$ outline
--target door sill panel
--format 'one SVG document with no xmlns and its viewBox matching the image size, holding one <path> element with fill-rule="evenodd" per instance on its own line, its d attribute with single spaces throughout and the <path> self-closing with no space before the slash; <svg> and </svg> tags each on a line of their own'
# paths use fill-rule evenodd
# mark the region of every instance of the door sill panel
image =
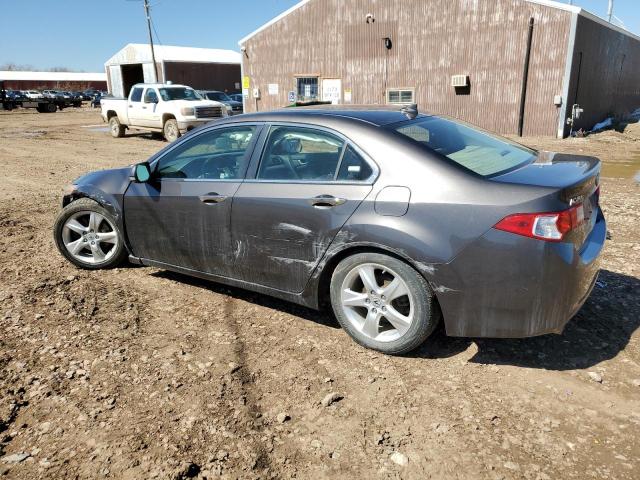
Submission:
<svg viewBox="0 0 640 480">
<path fill-rule="evenodd" d="M 253 283 L 191 269 L 133 256 L 129 256 L 129 261 L 135 264 L 160 268 L 194 277 L 243 289 L 267 295 L 311 308 L 316 309 L 319 308 L 313 300 L 314 296 L 305 295 L 306 292 L 298 293 L 293 293 Z"/>
</svg>

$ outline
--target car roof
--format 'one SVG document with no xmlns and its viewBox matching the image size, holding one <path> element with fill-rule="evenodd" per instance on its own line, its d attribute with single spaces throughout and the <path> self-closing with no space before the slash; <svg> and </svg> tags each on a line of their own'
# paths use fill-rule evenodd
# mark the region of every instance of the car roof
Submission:
<svg viewBox="0 0 640 480">
<path fill-rule="evenodd" d="M 337 105 L 314 105 L 316 106 L 296 107 L 285 108 L 267 112 L 251 113 L 242 115 L 242 120 L 277 121 L 294 121 L 298 120 L 305 121 L 314 120 L 314 122 L 322 123 L 322 119 L 326 119 L 331 118 L 337 120 L 343 119 L 347 120 L 364 122 L 376 126 L 382 126 L 409 120 L 409 117 L 399 109 L 403 106 L 395 107 L 391 107 L 375 105 L 355 105 L 351 106 Z M 419 114 L 419 117 L 425 117 L 428 115 Z"/>
</svg>

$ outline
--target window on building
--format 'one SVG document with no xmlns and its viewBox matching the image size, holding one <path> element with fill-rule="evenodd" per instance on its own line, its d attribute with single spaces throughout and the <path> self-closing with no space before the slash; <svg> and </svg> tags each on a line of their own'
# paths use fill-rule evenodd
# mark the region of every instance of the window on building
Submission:
<svg viewBox="0 0 640 480">
<path fill-rule="evenodd" d="M 308 101 L 319 100 L 318 77 L 297 77 L 297 92 L 298 100 L 304 101 Z"/>
<path fill-rule="evenodd" d="M 387 89 L 387 104 L 409 104 L 414 103 L 414 89 Z"/>
</svg>

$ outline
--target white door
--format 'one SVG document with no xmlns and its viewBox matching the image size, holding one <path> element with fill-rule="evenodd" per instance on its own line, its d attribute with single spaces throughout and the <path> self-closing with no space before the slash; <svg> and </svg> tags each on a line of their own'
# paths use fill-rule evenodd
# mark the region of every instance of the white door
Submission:
<svg viewBox="0 0 640 480">
<path fill-rule="evenodd" d="M 322 79 L 322 101 L 329 101 L 333 104 L 341 104 L 341 79 Z"/>
</svg>

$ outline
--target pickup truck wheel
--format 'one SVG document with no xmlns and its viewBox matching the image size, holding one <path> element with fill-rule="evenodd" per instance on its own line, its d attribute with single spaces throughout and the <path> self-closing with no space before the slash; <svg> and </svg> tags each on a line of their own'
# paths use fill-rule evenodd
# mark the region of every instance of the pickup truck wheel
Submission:
<svg viewBox="0 0 640 480">
<path fill-rule="evenodd" d="M 177 121 L 174 119 L 168 119 L 165 123 L 163 128 L 164 138 L 169 142 L 173 142 L 177 140 L 181 135 L 179 130 Z"/>
<path fill-rule="evenodd" d="M 51 113 L 55 113 L 57 110 L 57 108 L 55 104 L 53 103 L 48 103 L 46 106 L 46 112 Z"/>
<path fill-rule="evenodd" d="M 119 121 L 116 115 L 109 120 L 109 126 L 111 134 L 114 138 L 120 138 L 124 136 L 125 132 L 125 128 Z"/>
</svg>

